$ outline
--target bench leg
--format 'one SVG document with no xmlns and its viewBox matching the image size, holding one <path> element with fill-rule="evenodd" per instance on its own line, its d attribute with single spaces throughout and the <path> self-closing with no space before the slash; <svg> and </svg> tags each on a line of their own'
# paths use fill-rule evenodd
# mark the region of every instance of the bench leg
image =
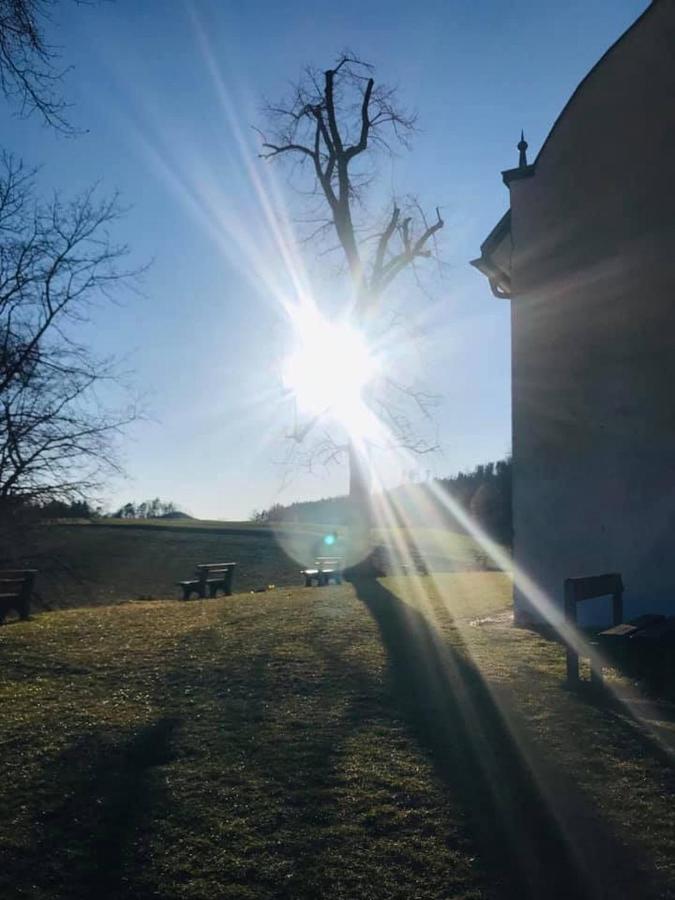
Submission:
<svg viewBox="0 0 675 900">
<path fill-rule="evenodd" d="M 568 646 L 566 656 L 566 676 L 567 684 L 571 686 L 576 686 L 579 682 L 579 655 Z"/>
<path fill-rule="evenodd" d="M 592 645 L 590 648 L 591 685 L 595 689 L 601 689 L 603 686 L 603 675 L 602 658 L 596 646 Z"/>
<path fill-rule="evenodd" d="M 592 663 L 591 668 L 591 686 L 596 689 L 602 688 L 604 683 L 602 667 L 598 664 Z"/>
<path fill-rule="evenodd" d="M 569 580 L 565 582 L 565 591 L 564 604 L 565 620 L 568 627 L 576 637 L 577 613 L 576 600 L 574 594 L 572 585 Z M 568 686 L 573 687 L 577 686 L 579 682 L 579 656 L 569 643 L 566 649 L 566 678 Z"/>
</svg>

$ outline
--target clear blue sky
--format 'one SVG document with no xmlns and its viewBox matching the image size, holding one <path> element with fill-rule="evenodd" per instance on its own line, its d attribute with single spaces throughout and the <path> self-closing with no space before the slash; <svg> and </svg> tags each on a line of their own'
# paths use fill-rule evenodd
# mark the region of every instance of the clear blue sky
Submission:
<svg viewBox="0 0 675 900">
<path fill-rule="evenodd" d="M 468 262 L 509 202 L 499 171 L 516 165 L 519 130 L 524 127 L 533 157 L 570 94 L 594 62 L 648 5 L 644 0 L 429 0 L 425 3 L 359 0 L 324 5 L 313 0 L 118 1 L 87 6 L 57 3 L 50 39 L 63 48 L 63 62 L 73 66 L 63 82 L 73 122 L 87 132 L 67 139 L 30 120 L 13 119 L 5 103 L 1 109 L 2 145 L 41 167 L 40 182 L 45 190 L 76 191 L 99 179 L 103 191 L 118 189 L 131 207 L 120 233 L 139 261 L 153 259 L 140 296 L 127 295 L 120 306 L 96 310 L 85 334 L 97 353 L 121 355 L 147 401 L 152 417 L 132 429 L 123 447 L 129 479 L 110 487 L 109 503 L 160 495 L 205 518 L 241 518 L 255 507 L 345 492 L 346 469 L 284 476 L 282 435 L 287 421 L 277 397 L 277 364 L 283 323 L 278 306 L 240 248 L 250 244 L 276 266 L 264 214 L 237 143 L 237 127 L 252 147 L 262 98 L 278 99 L 307 62 L 325 69 L 344 46 L 375 64 L 378 79 L 398 85 L 404 102 L 418 111 L 420 131 L 411 154 L 400 157 L 385 172 L 400 192 L 415 192 L 427 206 L 442 205 L 446 222 L 442 248 L 448 271 L 433 287 L 433 298 L 411 295 L 410 302 L 429 324 L 424 350 L 425 378 L 443 396 L 436 415 L 442 451 L 420 459 L 420 471 L 443 475 L 506 455 L 510 446 L 509 301 L 497 301 Z"/>
</svg>

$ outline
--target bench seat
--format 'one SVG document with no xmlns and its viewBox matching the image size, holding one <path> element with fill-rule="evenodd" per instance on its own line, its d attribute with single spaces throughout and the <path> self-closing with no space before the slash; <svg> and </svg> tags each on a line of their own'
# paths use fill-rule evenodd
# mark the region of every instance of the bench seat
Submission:
<svg viewBox="0 0 675 900">
<path fill-rule="evenodd" d="M 328 585 L 331 579 L 337 584 L 342 583 L 342 559 L 335 557 L 320 557 L 315 560 L 315 566 L 312 568 L 306 568 L 300 571 L 305 579 L 305 586 L 310 588 L 315 580 L 318 586 Z"/>
<path fill-rule="evenodd" d="M 675 616 L 666 617 L 660 614 L 646 614 L 601 632 L 597 636 L 597 640 L 609 663 L 615 666 L 626 675 L 633 678 L 644 679 L 658 694 L 665 689 L 672 691 L 675 687 Z"/>
<path fill-rule="evenodd" d="M 177 582 L 178 586 L 183 590 L 183 600 L 188 600 L 193 592 L 203 599 L 208 595 L 211 599 L 215 597 L 219 588 L 227 596 L 231 595 L 234 570 L 237 564 L 229 561 L 228 563 L 200 564 L 196 567 L 195 577 Z"/>
</svg>

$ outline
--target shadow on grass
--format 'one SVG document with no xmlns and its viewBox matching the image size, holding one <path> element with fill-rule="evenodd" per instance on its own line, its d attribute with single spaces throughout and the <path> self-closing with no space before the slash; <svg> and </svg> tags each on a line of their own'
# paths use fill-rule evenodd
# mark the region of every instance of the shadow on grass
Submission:
<svg viewBox="0 0 675 900">
<path fill-rule="evenodd" d="M 13 875 L 11 884 L 4 884 L 5 896 L 24 896 L 58 898 L 105 898 L 138 896 L 125 877 L 133 847 L 133 839 L 148 811 L 159 803 L 161 792 L 149 777 L 149 770 L 170 761 L 169 744 L 176 722 L 170 718 L 164 718 L 137 731 L 120 741 L 103 741 L 92 737 L 81 740 L 62 754 L 50 769 L 53 778 L 57 778 L 64 797 L 61 803 L 36 815 L 30 853 L 18 848 L 13 852 L 5 847 L 2 870 Z M 23 893 L 30 884 L 31 893 Z"/>
<path fill-rule="evenodd" d="M 671 730 L 660 736 L 653 720 L 668 727 L 675 723 L 675 701 L 655 690 L 649 691 L 650 686 L 644 679 L 636 684 L 629 684 L 625 679 L 636 676 L 624 667 L 620 659 L 612 659 L 606 655 L 606 666 L 613 668 L 624 678 L 624 684 L 618 687 L 605 681 L 599 688 L 590 678 L 590 671 L 574 685 L 565 685 L 564 690 L 574 694 L 577 698 L 592 707 L 607 725 L 614 726 L 609 731 L 615 751 L 621 756 L 631 757 L 636 751 L 641 755 L 651 756 L 661 767 L 670 793 L 675 775 L 675 741 Z M 539 636 L 543 640 L 560 646 L 561 655 L 565 654 L 565 644 L 560 635 L 551 625 L 529 623 L 515 626 Z M 585 638 L 592 642 L 597 638 L 598 629 L 584 629 Z"/>
<path fill-rule="evenodd" d="M 228 616 L 221 628 L 210 625 L 190 631 L 167 661 L 158 697 L 165 715 L 151 726 L 113 738 L 83 740 L 49 766 L 49 777 L 58 783 L 64 797 L 43 814 L 36 784 L 34 825 L 28 853 L 23 847 L 3 856 L 0 895 L 35 898 L 194 897 L 356 898 L 453 896 L 453 846 L 459 842 L 476 857 L 475 872 L 460 873 L 474 897 L 527 898 L 641 898 L 661 896 L 648 871 L 628 848 L 618 843 L 589 800 L 532 745 L 526 730 L 487 687 L 456 634 L 454 649 L 425 618 L 376 581 L 354 584 L 358 597 L 377 624 L 388 661 L 388 680 L 351 651 L 367 619 L 352 599 L 338 629 L 318 614 L 331 606 L 332 588 L 309 594 L 304 619 L 296 606 L 245 607 L 251 614 Z M 376 808 L 378 784 L 390 760 L 375 756 L 364 761 L 352 780 L 345 775 L 346 745 L 360 734 L 377 744 L 376 729 L 392 723 L 416 743 L 432 764 L 442 787 L 428 817 L 407 827 Z M 450 830 L 443 820 L 445 801 L 461 810 L 467 838 Z M 153 769 L 170 761 L 173 747 L 178 765 L 173 766 L 171 800 Z M 401 789 L 396 771 L 381 788 L 383 807 Z M 426 801 L 427 781 L 415 793 L 400 799 L 401 808 Z M 433 871 L 426 849 L 440 833 L 441 858 Z M 487 892 L 472 889 L 487 870 Z"/>
<path fill-rule="evenodd" d="M 640 898 L 661 896 L 653 874 L 632 849 L 620 844 L 591 801 L 533 745 L 512 711 L 504 708 L 471 662 L 457 634 L 454 649 L 441 639 L 432 623 L 373 579 L 354 583 L 355 591 L 377 623 L 386 651 L 393 690 L 409 728 L 464 811 L 478 855 L 491 872 L 496 895 L 511 898 Z"/>
</svg>

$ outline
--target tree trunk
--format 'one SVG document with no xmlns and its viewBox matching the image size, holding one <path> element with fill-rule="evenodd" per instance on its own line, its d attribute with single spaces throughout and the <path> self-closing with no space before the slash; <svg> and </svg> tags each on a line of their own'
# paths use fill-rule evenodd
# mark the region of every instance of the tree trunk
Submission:
<svg viewBox="0 0 675 900">
<path fill-rule="evenodd" d="M 350 441 L 348 458 L 349 464 L 349 500 L 350 564 L 354 565 L 363 561 L 370 554 L 370 532 L 373 521 L 370 493 L 371 485 L 369 460 L 365 452 L 355 446 L 354 442 Z"/>
</svg>

